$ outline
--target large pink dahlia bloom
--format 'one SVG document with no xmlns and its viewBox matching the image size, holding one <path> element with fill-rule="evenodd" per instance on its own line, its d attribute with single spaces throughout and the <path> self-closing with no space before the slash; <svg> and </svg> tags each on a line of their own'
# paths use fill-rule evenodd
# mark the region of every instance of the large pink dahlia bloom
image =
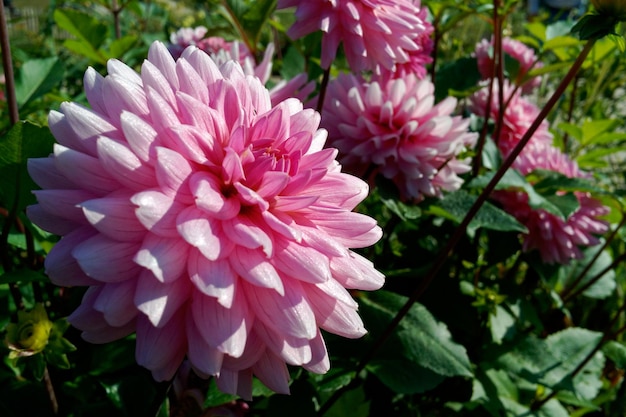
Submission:
<svg viewBox="0 0 626 417">
<path fill-rule="evenodd" d="M 335 57 L 339 44 L 342 44 L 348 63 L 353 70 L 374 70 L 378 64 L 388 69 L 393 69 L 396 63 L 404 63 L 409 61 L 409 52 L 419 50 L 420 46 L 417 39 L 426 28 L 420 14 L 419 3 L 408 0 L 278 0 L 277 8 L 297 7 L 295 13 L 296 21 L 288 31 L 289 37 L 296 39 L 319 30 L 323 32 L 322 43 L 321 64 L 322 68 L 329 68 Z"/>
<path fill-rule="evenodd" d="M 502 49 L 505 54 L 516 60 L 519 64 L 519 69 L 513 82 L 522 86 L 523 92 L 528 93 L 535 89 L 541 82 L 541 76 L 536 76 L 531 78 L 527 78 L 529 71 L 534 68 L 540 68 L 544 65 L 538 58 L 533 50 L 520 41 L 505 36 L 502 40 Z M 493 36 L 491 40 L 483 39 L 475 46 L 475 54 L 479 71 L 483 79 L 491 78 L 494 74 L 493 43 Z"/>
<path fill-rule="evenodd" d="M 468 132 L 469 120 L 452 114 L 456 106 L 456 99 L 450 97 L 434 105 L 434 85 L 427 79 L 420 80 L 412 73 L 403 78 L 366 81 L 354 75 L 342 74 L 330 84 L 324 106 L 322 124 L 329 132 L 329 145 L 339 149 L 341 162 L 347 170 L 361 176 L 378 173 L 394 182 L 405 200 L 419 201 L 426 196 L 440 196 L 443 189 L 449 191 L 458 189 L 463 181 L 458 175 L 470 170 L 469 159 L 458 159 L 458 155 L 474 145 L 478 135 Z"/>
<path fill-rule="evenodd" d="M 329 361 L 319 328 L 347 337 L 358 337 L 366 333 L 347 288 L 373 290 L 383 285 L 383 277 L 368 260 L 349 250 L 374 244 L 382 233 L 372 218 L 352 211 L 368 192 L 366 183 L 340 171 L 335 150 L 323 148 L 327 132 L 318 129 L 320 115 L 293 98 L 271 107 L 269 93 L 256 77 L 245 75 L 237 63 L 230 61 L 218 68 L 207 54 L 191 46 L 175 62 L 163 44 L 154 43 L 139 75 L 119 61 L 110 60 L 106 78 L 89 69 L 83 81 L 91 109 L 69 102 L 49 114 L 49 125 L 58 142 L 51 157 L 29 161 L 30 176 L 44 189 L 35 191 L 39 204 L 29 208 L 29 217 L 44 229 L 63 236 L 46 258 L 46 268 L 52 283 L 64 286 L 89 286 L 81 305 L 69 318 L 89 342 L 109 342 L 136 331 L 136 358 L 158 381 L 172 378 L 185 356 L 199 375 L 215 375 L 222 390 L 250 398 L 253 373 L 276 392 L 288 392 L 288 363 L 319 373 L 329 370 Z"/>
</svg>

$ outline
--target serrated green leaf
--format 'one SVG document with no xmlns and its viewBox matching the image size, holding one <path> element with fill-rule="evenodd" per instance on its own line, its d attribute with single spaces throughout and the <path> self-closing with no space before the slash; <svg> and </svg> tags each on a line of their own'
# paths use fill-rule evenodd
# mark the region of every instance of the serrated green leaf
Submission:
<svg viewBox="0 0 626 417">
<path fill-rule="evenodd" d="M 516 220 L 513 216 L 507 213 L 487 201 L 483 205 L 468 226 L 467 231 L 471 237 L 477 229 L 482 228 L 501 231 L 507 231 L 528 232 L 527 228 Z M 460 190 L 447 195 L 437 203 L 430 206 L 428 210 L 431 214 L 438 215 L 449 219 L 457 223 L 461 222 L 476 200 L 476 197 L 463 190 Z"/>
<path fill-rule="evenodd" d="M 54 56 L 50 58 L 34 59 L 27 61 L 16 71 L 15 86 L 15 91 L 17 104 L 21 107 L 35 99 L 40 97 L 59 85 L 63 79 L 64 75 L 64 66 L 60 60 Z"/>
<path fill-rule="evenodd" d="M 574 392 L 582 398 L 593 399 L 601 386 L 602 359 L 601 355 L 591 361 L 572 379 L 571 374 L 598 344 L 602 338 L 602 333 L 592 331 L 582 328 L 569 328 L 553 334 L 544 340 L 529 336 L 516 345 L 513 350 L 502 355 L 496 361 L 497 366 L 520 378 L 558 390 L 566 390 Z"/>
<path fill-rule="evenodd" d="M 444 323 L 437 321 L 423 305 L 415 303 L 397 328 L 396 333 L 405 357 L 418 365 L 444 376 L 472 376 L 472 368 L 465 348 L 452 340 L 452 336 Z M 393 317 L 406 302 L 406 297 L 384 291 L 372 292 L 362 298 L 363 304 L 362 310 L 368 310 L 370 315 L 377 316 L 380 323 L 390 322 Z"/>
<path fill-rule="evenodd" d="M 565 191 L 570 192 L 579 191 L 598 193 L 603 193 L 604 191 L 593 183 L 590 179 L 576 177 L 572 178 L 566 176 L 560 173 L 554 171 L 536 170 L 531 174 L 538 180 L 534 185 L 534 189 L 539 193 L 543 195 L 547 195 Z"/>
</svg>

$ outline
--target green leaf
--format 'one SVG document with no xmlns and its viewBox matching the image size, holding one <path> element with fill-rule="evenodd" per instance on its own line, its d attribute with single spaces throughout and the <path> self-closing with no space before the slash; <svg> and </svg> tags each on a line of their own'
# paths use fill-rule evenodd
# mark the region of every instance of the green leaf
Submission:
<svg viewBox="0 0 626 417">
<path fill-rule="evenodd" d="M 494 343 L 502 343 L 503 340 L 508 338 L 515 332 L 516 316 L 519 316 L 519 307 L 514 305 L 513 307 L 516 311 L 516 315 L 512 314 L 512 312 L 500 305 L 496 305 L 494 313 L 489 315 L 489 325 Z"/>
<path fill-rule="evenodd" d="M 238 398 L 237 395 L 228 394 L 223 392 L 218 388 L 214 378 L 209 379 L 209 386 L 204 402 L 204 407 L 207 408 L 216 407 L 223 404 L 227 403 Z"/>
<path fill-rule="evenodd" d="M 600 249 L 602 245 L 600 244 L 593 247 L 586 248 L 583 252 L 583 258 L 579 260 L 574 260 L 568 265 L 559 268 L 557 285 L 555 289 L 559 291 L 570 286 L 575 278 L 576 280 Z M 585 297 L 597 299 L 603 299 L 612 295 L 616 288 L 616 275 L 615 270 L 611 269 L 606 272 L 602 277 L 582 293 Z M 614 262 L 612 256 L 605 250 L 599 256 L 574 289 L 568 289 L 569 292 L 574 291 L 587 283 Z"/>
<path fill-rule="evenodd" d="M 66 9 L 55 9 L 53 16 L 55 21 L 59 28 L 65 30 L 77 38 L 75 39 L 68 39 L 64 42 L 64 46 L 68 49 L 91 60 L 102 64 L 106 63 L 106 57 L 101 53 L 100 49 L 107 37 L 108 30 L 106 25 L 99 21 L 94 17 L 76 10 Z"/>
<path fill-rule="evenodd" d="M 420 366 L 409 361 L 398 359 L 380 359 L 373 360 L 367 365 L 367 369 L 375 375 L 388 387 L 394 392 L 402 394 L 414 394 L 426 392 L 434 388 L 443 381 L 445 377 L 426 368 Z"/>
<path fill-rule="evenodd" d="M 350 364 L 350 368 L 343 367 L 335 362 L 332 368 L 325 374 L 311 374 L 310 376 L 314 381 L 318 391 L 323 392 L 333 392 L 349 384 L 353 380 L 356 375 L 353 369 L 353 364 Z"/>
<path fill-rule="evenodd" d="M 527 228 L 516 220 L 513 216 L 505 212 L 499 208 L 488 202 L 485 202 L 467 228 L 468 233 L 471 237 L 477 229 L 482 228 L 501 231 L 507 231 L 528 232 Z M 476 200 L 476 197 L 463 190 L 459 190 L 446 196 L 435 204 L 431 205 L 428 210 L 431 214 L 442 216 L 459 224 L 463 219 Z"/>
<path fill-rule="evenodd" d="M 22 107 L 33 100 L 40 97 L 59 85 L 63 79 L 64 75 L 64 66 L 60 60 L 54 56 L 50 58 L 33 59 L 25 62 L 16 72 L 15 87 L 16 98 L 18 106 Z"/>
<path fill-rule="evenodd" d="M 271 16 L 276 6 L 277 0 L 256 0 L 252 2 L 251 7 L 247 10 L 243 16 L 246 30 L 250 35 L 254 42 L 259 42 L 261 32 L 267 25 L 267 21 Z"/>
<path fill-rule="evenodd" d="M 553 334 L 544 340 L 529 336 L 516 345 L 511 351 L 504 354 L 496 360 L 497 366 L 525 380 L 559 390 L 566 390 L 574 392 L 586 399 L 593 399 L 601 387 L 602 359 L 601 353 L 597 353 L 595 358 L 587 364 L 573 379 L 570 375 L 596 347 L 602 338 L 602 333 L 592 331 L 582 328 L 576 328 L 572 327 Z"/>
<path fill-rule="evenodd" d="M 584 145 L 592 143 L 594 138 L 603 133 L 614 130 L 619 124 L 619 121 L 614 119 L 602 119 L 598 120 L 593 120 L 585 121 L 581 127 L 582 133 L 581 143 Z"/>
<path fill-rule="evenodd" d="M 577 34 L 581 40 L 598 39 L 607 35 L 615 32 L 615 26 L 618 20 L 607 19 L 605 15 L 588 14 L 582 17 L 571 30 L 572 34 Z"/>
<path fill-rule="evenodd" d="M 480 79 L 480 74 L 478 70 L 478 66 L 475 58 L 464 57 L 452 62 L 446 63 L 438 70 L 435 85 L 435 91 L 436 101 L 440 101 L 449 95 L 449 91 L 452 90 L 461 92 L 469 89 L 475 87 Z"/>
<path fill-rule="evenodd" d="M 120 59 L 138 42 L 138 37 L 133 35 L 129 35 L 113 40 L 110 45 L 109 48 L 108 58 L 115 58 Z"/>
<path fill-rule="evenodd" d="M 324 415 L 326 417 L 344 417 L 348 416 L 353 417 L 368 417 L 370 414 L 370 402 L 365 393 L 362 387 L 348 391 L 341 396 L 330 408 Z"/>
<path fill-rule="evenodd" d="M 59 28 L 64 30 L 76 37 L 79 41 L 84 42 L 89 45 L 95 50 L 99 49 L 107 38 L 108 30 L 106 25 L 94 16 L 72 9 L 55 9 L 53 17 Z"/>
<path fill-rule="evenodd" d="M 13 270 L 0 275 L 0 284 L 18 283 L 41 282 L 47 282 L 48 278 L 40 272 L 31 269 L 25 268 Z"/>
<path fill-rule="evenodd" d="M 415 303 L 396 329 L 396 333 L 404 355 L 416 364 L 444 376 L 472 376 L 472 368 L 465 347 L 452 341 L 452 336 L 444 323 L 437 321 L 423 305 Z M 384 290 L 362 296 L 363 303 L 362 310 L 367 312 L 370 316 L 376 316 L 381 326 L 380 331 L 386 326 L 382 323 L 389 323 L 395 315 L 406 302 L 407 298 Z"/>
<path fill-rule="evenodd" d="M 26 167 L 29 158 L 46 157 L 51 153 L 54 140 L 49 130 L 26 122 L 19 122 L 13 126 L 7 134 L 0 138 L 0 179 L 0 199 L 7 208 L 15 209 L 17 213 L 21 212 L 26 206 L 35 202 L 31 190 L 39 187 L 31 180 Z"/>
<path fill-rule="evenodd" d="M 626 370 L 626 346 L 620 342 L 614 341 L 609 341 L 602 347 L 602 351 L 610 360 L 614 362 L 616 367 L 622 370 Z"/>
<path fill-rule="evenodd" d="M 569 191 L 567 192 L 580 191 L 598 193 L 603 193 L 604 191 L 593 183 L 592 180 L 584 178 L 570 178 L 560 173 L 553 171 L 537 170 L 530 174 L 539 180 L 534 184 L 534 188 L 539 194 L 546 195 L 554 194 L 558 192 Z"/>
<path fill-rule="evenodd" d="M 532 209 L 542 209 L 548 212 L 565 219 L 566 215 L 561 209 L 559 204 L 563 204 L 563 207 L 567 213 L 571 207 L 571 202 L 566 201 L 561 203 L 558 199 L 554 200 L 552 193 L 548 193 L 550 200 L 541 194 L 517 171 L 513 169 L 509 169 L 505 173 L 496 186 L 496 190 L 516 189 L 525 191 L 528 196 L 528 203 Z M 481 176 L 477 177 L 467 185 L 472 188 L 484 188 L 490 182 L 494 175 L 492 171 Z"/>
</svg>

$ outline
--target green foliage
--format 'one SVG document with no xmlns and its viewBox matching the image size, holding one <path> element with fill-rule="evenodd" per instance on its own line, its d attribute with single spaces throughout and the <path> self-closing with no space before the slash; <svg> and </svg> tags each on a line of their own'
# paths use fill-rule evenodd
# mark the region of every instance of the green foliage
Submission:
<svg viewBox="0 0 626 417">
<path fill-rule="evenodd" d="M 542 76 L 542 85 L 528 98 L 541 107 L 575 61 L 587 39 L 598 39 L 580 72 L 546 120 L 560 149 L 590 175 L 575 177 L 539 169 L 525 176 L 509 168 L 494 190 L 525 192 L 530 206 L 566 221 L 581 208 L 577 195 L 591 195 L 611 207 L 605 219 L 614 230 L 621 218 L 626 179 L 624 156 L 626 108 L 624 42 L 614 22 L 586 14 L 579 22 L 526 19 L 521 1 L 507 0 L 494 9 L 494 1 L 437 0 L 423 3 L 435 27 L 436 61 L 426 69 L 435 77 L 435 102 L 450 96 L 458 97 L 458 115 L 466 116 L 485 147 L 469 150 L 465 156 L 481 162 L 477 170 L 462 175 L 463 187 L 418 202 L 402 200 L 394 183 L 378 174 L 371 184 L 370 197 L 356 209 L 377 219 L 385 235 L 376 246 L 357 250 L 387 274 L 385 289 L 372 292 L 352 291 L 368 334 L 355 341 L 324 333 L 332 369 L 322 376 L 291 366 L 291 396 L 277 395 L 255 378 L 249 415 L 258 416 L 316 416 L 327 405 L 326 417 L 391 415 L 403 417 L 427 416 L 560 417 L 573 416 L 616 417 L 624 415 L 626 356 L 624 309 L 626 239 L 624 232 L 599 238 L 598 244 L 581 249 L 582 257 L 565 264 L 547 264 L 522 245 L 529 227 L 488 197 L 437 272 L 431 270 L 441 252 L 502 164 L 502 155 L 492 137 L 494 121 L 474 115 L 469 97 L 482 86 L 473 50 L 479 39 L 491 37 L 496 11 L 506 33 L 534 49 L 543 66 L 535 65 L 525 77 Z M 139 1 L 52 2 L 40 34 L 20 38 L 13 49 L 17 103 L 22 121 L 10 127 L 6 102 L 0 101 L 0 302 L 1 355 L 6 358 L 0 365 L 0 416 L 146 416 L 193 415 L 192 410 L 182 408 L 182 398 L 207 415 L 222 415 L 241 402 L 238 396 L 220 392 L 214 379 L 181 372 L 175 381 L 156 382 L 148 371 L 136 364 L 134 335 L 106 344 L 87 344 L 66 319 L 85 296 L 83 288 L 57 288 L 47 279 L 45 258 L 58 238 L 32 224 L 24 210 L 35 201 L 32 191 L 37 187 L 27 174 L 28 159 L 49 156 L 55 141 L 45 123 L 48 112 L 68 99 L 88 106 L 81 81 L 88 64 L 104 75 L 108 59 L 118 58 L 138 70 L 152 41 L 168 41 L 169 34 L 182 26 L 207 25 L 210 34 L 243 41 L 256 57 L 271 42 L 277 47 L 269 86 L 304 73 L 319 86 L 322 80 L 320 31 L 294 41 L 285 34 L 295 19 L 292 9 L 275 11 L 277 0 Z M 37 304 L 44 305 L 50 322 L 46 344 L 17 358 L 11 337 L 18 316 Z M 520 77 L 520 63 L 505 53 L 503 77 L 514 80 Z M 341 47 L 330 72 L 331 78 L 350 70 Z M 406 315 L 393 330 L 389 326 L 406 306 Z M 406 304 L 416 289 L 423 292 L 413 305 Z M 60 409 L 55 413 L 51 405 L 54 398 Z"/>
</svg>

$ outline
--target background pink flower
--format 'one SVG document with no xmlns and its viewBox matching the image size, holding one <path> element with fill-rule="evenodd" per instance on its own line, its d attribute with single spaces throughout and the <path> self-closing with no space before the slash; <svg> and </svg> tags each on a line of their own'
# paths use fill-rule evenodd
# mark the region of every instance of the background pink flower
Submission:
<svg viewBox="0 0 626 417">
<path fill-rule="evenodd" d="M 204 51 L 188 47 L 175 62 L 163 44 L 154 43 L 139 75 L 119 61 L 110 60 L 106 78 L 89 68 L 83 81 L 91 109 L 69 102 L 49 114 L 49 125 L 58 142 L 51 157 L 29 161 L 30 176 L 44 189 L 35 192 L 39 204 L 29 208 L 29 217 L 42 228 L 62 236 L 46 258 L 46 269 L 52 282 L 64 286 L 88 286 L 81 305 L 68 319 L 88 341 L 102 344 L 136 332 L 136 357 L 139 364 L 151 370 L 155 380 L 170 380 L 185 357 L 200 376 L 215 375 L 222 390 L 250 398 L 253 373 L 275 392 L 289 392 L 287 363 L 321 374 L 330 368 L 321 329 L 347 337 L 361 337 L 365 332 L 355 302 L 345 288 L 378 289 L 384 280 L 370 262 L 349 249 L 373 245 L 382 235 L 374 219 L 352 211 L 368 192 L 365 182 L 341 172 L 333 149 L 323 149 L 326 133 L 318 128 L 320 115 L 292 98 L 272 107 L 269 94 L 258 78 L 244 75 L 240 66 L 231 60 L 219 68 Z"/>
<path fill-rule="evenodd" d="M 409 61 L 409 52 L 421 50 L 418 37 L 427 29 L 420 15 L 419 3 L 408 0 L 278 0 L 277 8 L 297 7 L 295 12 L 296 22 L 288 29 L 288 35 L 294 40 L 319 30 L 323 31 L 321 63 L 322 68 L 329 68 L 335 57 L 339 44 L 343 43 L 343 49 L 350 67 L 355 71 L 375 69 L 379 65 L 387 69 L 393 69 L 396 63 L 405 63 Z"/>
<path fill-rule="evenodd" d="M 427 8 L 420 8 L 417 16 L 422 20 L 424 28 L 414 39 L 419 48 L 415 50 L 407 51 L 408 57 L 408 61 L 401 63 L 396 63 L 395 68 L 389 69 L 379 65 L 375 71 L 383 77 L 396 78 L 402 78 L 410 74 L 414 74 L 421 79 L 426 77 L 428 72 L 426 66 L 434 61 L 432 55 L 434 47 L 434 42 L 432 35 L 434 31 L 434 27 L 431 23 L 427 21 L 428 13 Z M 414 2 L 419 8 L 419 1 Z"/>
<path fill-rule="evenodd" d="M 425 196 L 440 196 L 442 190 L 457 190 L 463 182 L 458 175 L 467 172 L 470 168 L 468 159 L 457 159 L 458 155 L 474 145 L 477 135 L 467 131 L 469 120 L 452 115 L 456 105 L 456 99 L 450 97 L 434 105 L 434 85 L 429 80 L 419 80 L 414 74 L 408 74 L 405 78 L 366 82 L 361 78 L 351 75 L 342 74 L 329 85 L 324 107 L 322 124 L 329 132 L 329 146 L 337 147 L 340 152 L 340 160 L 347 170 L 362 176 L 379 173 L 395 182 L 403 199 L 419 201 Z"/>
<path fill-rule="evenodd" d="M 575 193 L 579 203 L 580 207 L 565 220 L 558 216 L 545 210 L 531 208 L 528 202 L 528 196 L 525 192 L 507 191 L 497 191 L 492 195 L 503 207 L 503 209 L 512 215 L 528 228 L 528 233 L 523 235 L 523 244 L 522 249 L 526 252 L 537 249 L 544 262 L 566 264 L 573 259 L 579 259 L 583 256 L 580 247 L 597 245 L 599 241 L 596 235 L 604 234 L 608 229 L 608 223 L 598 218 L 607 214 L 610 210 L 587 193 Z"/>
<path fill-rule="evenodd" d="M 540 111 L 538 107 L 521 94 L 519 90 L 515 91 L 515 87 L 505 80 L 503 91 L 505 109 L 502 115 L 502 122 L 498 137 L 493 138 L 504 157 L 507 157 L 519 142 L 538 115 Z M 489 121 L 496 123 L 499 119 L 502 111 L 499 102 L 498 84 L 496 81 L 493 86 L 490 106 L 488 106 L 489 92 L 489 86 L 484 87 L 472 95 L 470 99 L 470 107 L 473 113 L 482 117 L 486 116 L 487 108 L 489 107 Z M 545 145 L 552 146 L 553 137 L 549 130 L 548 122 L 543 121 L 530 140 L 529 145 L 541 143 Z"/>
<path fill-rule="evenodd" d="M 534 51 L 523 43 L 505 36 L 502 40 L 502 49 L 505 54 L 519 62 L 519 70 L 515 78 L 510 81 L 522 86 L 522 91 L 526 93 L 530 92 L 540 85 L 541 81 L 541 76 L 536 76 L 526 80 L 526 76 L 531 69 L 536 68 L 541 68 L 544 64 L 539 61 Z M 479 71 L 483 79 L 492 78 L 494 73 L 493 48 L 493 36 L 491 40 L 483 39 L 476 45 L 475 52 Z"/>
<path fill-rule="evenodd" d="M 608 229 L 608 224 L 598 219 L 610 211 L 588 193 L 575 192 L 580 207 L 566 219 L 545 210 L 532 208 L 529 204 L 527 194 L 522 191 L 504 190 L 492 193 L 492 197 L 501 204 L 503 208 L 528 228 L 528 233 L 523 234 L 523 251 L 538 250 L 544 262 L 565 264 L 582 256 L 580 246 L 591 246 L 599 243 L 595 235 L 604 234 Z M 590 175 L 579 169 L 578 165 L 559 149 L 552 145 L 553 137 L 548 128 L 548 123 L 543 121 L 511 166 L 525 176 L 538 169 L 557 172 L 570 178 L 588 177 Z M 522 138 L 539 113 L 537 106 L 524 97 L 507 82 L 504 86 L 503 93 L 506 104 L 499 136 L 494 139 L 503 156 L 507 157 Z M 482 116 L 486 114 L 488 98 L 488 86 L 471 96 L 471 107 L 476 114 Z M 490 113 L 490 120 L 499 120 L 500 110 L 498 103 L 498 85 L 494 83 Z"/>
</svg>

